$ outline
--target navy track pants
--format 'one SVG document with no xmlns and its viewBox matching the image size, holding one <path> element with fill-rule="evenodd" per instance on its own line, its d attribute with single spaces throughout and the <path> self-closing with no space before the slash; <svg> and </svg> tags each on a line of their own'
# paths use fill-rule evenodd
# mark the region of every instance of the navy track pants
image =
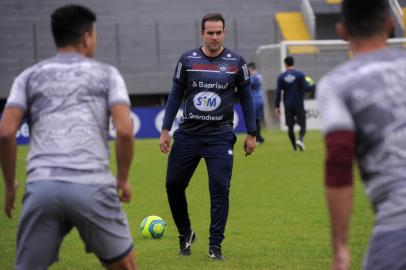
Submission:
<svg viewBox="0 0 406 270">
<path fill-rule="evenodd" d="M 228 215 L 229 203 L 229 193 L 233 162 L 233 147 L 237 137 L 231 132 L 215 135 L 200 135 L 190 134 L 177 130 L 174 135 L 174 142 L 168 160 L 166 184 L 168 199 L 174 221 L 181 236 L 187 233 L 191 230 L 191 225 L 189 217 L 185 191 L 194 172 L 201 158 L 205 158 L 209 179 L 209 188 L 211 204 L 211 219 L 209 245 L 221 246 L 223 238 Z"/>
</svg>

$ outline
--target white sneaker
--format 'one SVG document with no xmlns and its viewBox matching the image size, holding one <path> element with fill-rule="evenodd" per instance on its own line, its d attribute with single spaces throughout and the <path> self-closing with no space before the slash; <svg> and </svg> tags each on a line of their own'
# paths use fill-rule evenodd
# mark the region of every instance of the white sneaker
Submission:
<svg viewBox="0 0 406 270">
<path fill-rule="evenodd" d="M 305 145 L 302 141 L 298 140 L 296 142 L 296 146 L 300 151 L 304 151 L 305 149 Z"/>
</svg>

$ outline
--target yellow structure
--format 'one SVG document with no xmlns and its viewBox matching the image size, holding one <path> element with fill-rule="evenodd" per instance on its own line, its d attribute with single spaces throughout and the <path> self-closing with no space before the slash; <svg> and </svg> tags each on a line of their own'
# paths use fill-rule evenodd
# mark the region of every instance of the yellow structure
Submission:
<svg viewBox="0 0 406 270">
<path fill-rule="evenodd" d="M 341 0 L 327 0 L 325 1 L 329 4 L 339 4 L 343 1 Z"/>
<path fill-rule="evenodd" d="M 311 35 L 309 30 L 305 22 L 303 15 L 299 12 L 280 12 L 276 13 L 275 17 L 281 31 L 283 39 L 288 41 L 303 40 L 312 40 Z M 313 53 L 317 52 L 317 48 L 313 46 L 289 46 L 289 52 L 293 54 L 298 53 Z"/>
</svg>

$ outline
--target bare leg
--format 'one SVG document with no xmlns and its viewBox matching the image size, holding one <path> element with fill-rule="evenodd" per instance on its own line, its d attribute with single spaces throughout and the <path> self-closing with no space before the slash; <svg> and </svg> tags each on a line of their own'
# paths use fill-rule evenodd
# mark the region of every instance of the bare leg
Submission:
<svg viewBox="0 0 406 270">
<path fill-rule="evenodd" d="M 113 263 L 114 264 L 105 265 L 106 269 L 111 270 L 135 270 L 137 269 L 135 259 L 135 253 L 133 248 L 128 255 L 120 260 L 120 261 Z"/>
</svg>

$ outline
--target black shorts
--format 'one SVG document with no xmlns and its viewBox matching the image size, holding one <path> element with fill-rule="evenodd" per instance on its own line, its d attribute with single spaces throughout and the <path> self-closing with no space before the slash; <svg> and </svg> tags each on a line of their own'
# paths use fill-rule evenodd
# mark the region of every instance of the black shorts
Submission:
<svg viewBox="0 0 406 270">
<path fill-rule="evenodd" d="M 285 107 L 285 118 L 286 126 L 292 126 L 296 123 L 301 126 L 306 126 L 306 112 L 303 106 L 299 106 L 295 107 Z"/>
</svg>

